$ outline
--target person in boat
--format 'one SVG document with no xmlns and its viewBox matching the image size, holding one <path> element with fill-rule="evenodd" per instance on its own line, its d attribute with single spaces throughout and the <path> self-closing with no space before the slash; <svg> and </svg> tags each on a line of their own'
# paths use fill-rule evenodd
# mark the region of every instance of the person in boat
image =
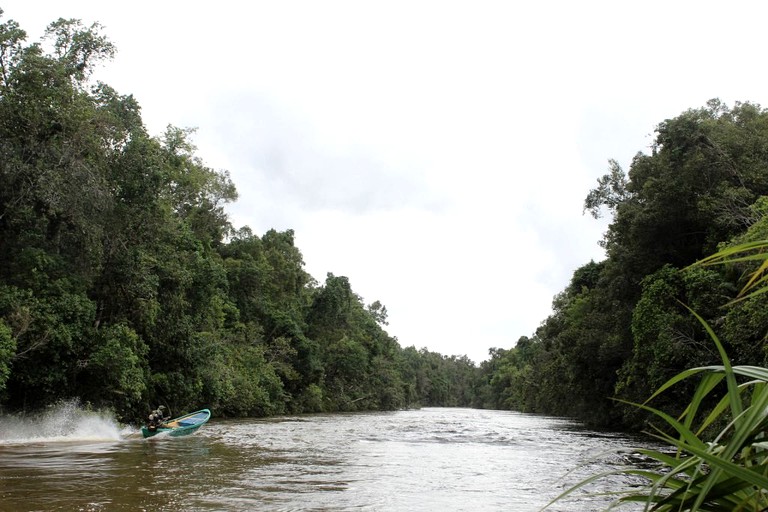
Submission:
<svg viewBox="0 0 768 512">
<path fill-rule="evenodd" d="M 151 431 L 157 430 L 157 428 L 162 427 L 167 420 L 170 419 L 170 415 L 165 416 L 165 406 L 159 405 L 157 409 L 151 412 L 149 416 L 148 429 Z"/>
</svg>

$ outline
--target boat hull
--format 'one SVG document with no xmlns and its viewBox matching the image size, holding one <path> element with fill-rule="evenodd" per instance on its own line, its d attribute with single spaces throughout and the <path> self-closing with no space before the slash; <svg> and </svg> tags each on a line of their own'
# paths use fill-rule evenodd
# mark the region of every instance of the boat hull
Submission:
<svg viewBox="0 0 768 512">
<path fill-rule="evenodd" d="M 159 434 L 163 434 L 174 437 L 184 436 L 189 435 L 195 432 L 208 421 L 211 415 L 210 410 L 204 409 L 168 421 L 164 424 L 166 426 L 151 430 L 146 426 L 141 427 L 141 431 L 144 438 L 152 437 Z"/>
</svg>

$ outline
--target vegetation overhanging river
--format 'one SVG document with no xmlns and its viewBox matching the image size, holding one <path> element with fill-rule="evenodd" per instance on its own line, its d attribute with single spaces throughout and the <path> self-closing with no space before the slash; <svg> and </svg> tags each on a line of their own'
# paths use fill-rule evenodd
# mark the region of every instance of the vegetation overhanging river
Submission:
<svg viewBox="0 0 768 512">
<path fill-rule="evenodd" d="M 498 510 L 537 511 L 562 490 L 587 475 L 637 462 L 632 448 L 643 442 L 620 434 L 590 431 L 569 420 L 504 411 L 438 408 L 392 412 L 291 416 L 266 419 L 214 420 L 191 437 L 143 440 L 133 428 L 119 428 L 111 419 L 70 406 L 54 411 L 39 424 L 12 418 L 0 418 L 0 510 L 18 511 L 47 510 L 112 511 L 129 510 L 241 511 L 250 510 Z M 607 498 L 583 497 L 554 506 L 550 510 L 599 510 L 608 503 Z M 596 490 L 610 491 L 618 481 L 602 482 Z"/>
</svg>

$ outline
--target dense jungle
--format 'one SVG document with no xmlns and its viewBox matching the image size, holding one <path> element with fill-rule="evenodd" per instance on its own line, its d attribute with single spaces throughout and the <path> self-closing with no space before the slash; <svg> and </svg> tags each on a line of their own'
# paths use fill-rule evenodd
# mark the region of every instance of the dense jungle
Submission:
<svg viewBox="0 0 768 512">
<path fill-rule="evenodd" d="M 658 123 L 649 153 L 638 152 L 626 173 L 615 160 L 586 196 L 583 214 L 611 216 L 602 241 L 607 258 L 584 263 L 552 304 L 552 313 L 534 333 L 523 333 L 506 348 L 494 348 L 483 363 L 400 345 L 395 334 L 387 332 L 387 308 L 377 300 L 367 305 L 344 276 L 328 274 L 321 283 L 307 273 L 292 230 L 255 234 L 248 226 L 232 226 L 225 209 L 238 195 L 228 172 L 212 170 L 196 154 L 191 129 L 170 126 L 160 136 L 146 133 L 139 100 L 94 79 L 93 69 L 114 56 L 115 48 L 98 26 L 62 19 L 51 24 L 43 41 L 31 43 L 16 22 L 0 18 L 0 411 L 29 411 L 76 396 L 87 406 L 112 409 L 122 421 L 139 421 L 152 406 L 166 402 L 174 412 L 209 407 L 217 416 L 238 417 L 294 413 L 400 409 L 424 406 L 457 406 L 519 410 L 574 417 L 595 426 L 632 429 L 643 425 L 642 413 L 611 398 L 642 401 L 670 377 L 689 367 L 721 362 L 705 331 L 684 305 L 698 312 L 717 332 L 735 364 L 765 365 L 768 316 L 764 293 L 733 303 L 750 264 L 687 267 L 724 246 L 768 238 L 768 111 L 748 101 L 729 106 L 715 100 Z M 691 391 L 683 385 L 662 397 L 660 408 L 676 411 L 686 406 Z"/>
</svg>

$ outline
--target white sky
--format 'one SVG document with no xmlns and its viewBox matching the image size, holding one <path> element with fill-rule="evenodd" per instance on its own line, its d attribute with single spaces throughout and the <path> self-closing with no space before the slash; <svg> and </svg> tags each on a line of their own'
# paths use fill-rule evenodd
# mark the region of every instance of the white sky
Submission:
<svg viewBox="0 0 768 512">
<path fill-rule="evenodd" d="M 576 267 L 605 256 L 597 244 L 607 224 L 582 214 L 583 200 L 614 157 L 627 171 L 633 155 L 649 147 L 656 124 L 715 98 L 768 104 L 765 28 L 768 5 L 758 1 L 446 1 L 282 1 L 261 2 L 6 0 L 0 6 L 36 42 L 48 23 L 60 17 L 99 22 L 118 49 L 116 59 L 99 70 L 95 77 L 138 99 L 150 134 L 159 135 L 168 124 L 199 129 L 194 139 L 200 157 L 212 168 L 229 170 L 241 197 L 228 211 L 236 227 L 247 225 L 259 236 L 269 229 L 293 229 L 309 273 L 322 283 L 327 272 L 346 276 L 367 305 L 378 299 L 389 309 L 389 332 L 404 346 L 424 347 L 447 355 L 467 355 L 477 363 L 487 358 L 489 347 L 511 348 L 520 336 L 530 336 L 550 313 L 552 297 L 564 289 Z"/>
</svg>

